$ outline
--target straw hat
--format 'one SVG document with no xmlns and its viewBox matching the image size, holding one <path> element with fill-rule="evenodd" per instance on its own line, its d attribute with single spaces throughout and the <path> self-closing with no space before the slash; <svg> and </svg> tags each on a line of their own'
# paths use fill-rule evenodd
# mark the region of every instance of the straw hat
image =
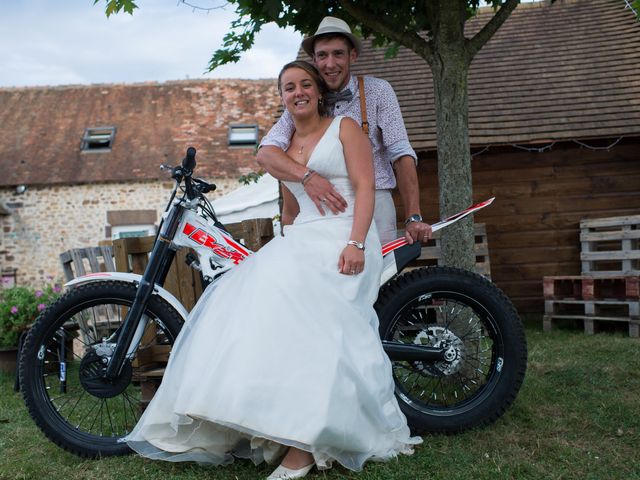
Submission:
<svg viewBox="0 0 640 480">
<path fill-rule="evenodd" d="M 336 17 L 327 16 L 323 18 L 314 35 L 306 38 L 302 41 L 302 47 L 306 53 L 312 56 L 314 55 L 313 46 L 316 37 L 326 34 L 341 34 L 350 39 L 358 55 L 360 55 L 362 49 L 362 45 L 360 39 L 353 35 L 350 28 L 346 22 Z"/>
</svg>

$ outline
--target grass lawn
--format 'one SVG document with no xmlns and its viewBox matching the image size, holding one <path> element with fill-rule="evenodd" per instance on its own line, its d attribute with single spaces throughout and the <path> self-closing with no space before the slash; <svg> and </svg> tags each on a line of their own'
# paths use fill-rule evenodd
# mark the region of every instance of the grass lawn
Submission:
<svg viewBox="0 0 640 480">
<path fill-rule="evenodd" d="M 384 464 L 369 463 L 361 473 L 353 473 L 339 467 L 324 473 L 309 474 L 308 479 L 434 479 L 450 480 L 487 479 L 640 479 L 640 340 L 609 332 L 586 337 L 582 332 L 558 330 L 544 335 L 539 329 L 528 328 L 529 367 L 524 385 L 513 407 L 495 425 L 454 436 L 426 436 L 414 455 Z M 65 452 L 46 440 L 28 416 L 20 395 L 12 391 L 13 378 L 2 374 L 0 381 L 0 479 L 89 479 L 93 480 L 112 479 L 207 479 L 236 480 L 265 478 L 273 467 L 266 465 L 255 467 L 249 461 L 239 461 L 229 467 L 209 467 L 192 464 L 174 464 L 149 461 L 133 456 L 110 458 L 99 460 L 83 460 Z"/>
</svg>

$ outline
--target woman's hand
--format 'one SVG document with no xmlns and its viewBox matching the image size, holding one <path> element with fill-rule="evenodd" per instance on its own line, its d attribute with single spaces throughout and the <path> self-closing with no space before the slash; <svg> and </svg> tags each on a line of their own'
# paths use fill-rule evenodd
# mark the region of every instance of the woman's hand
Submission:
<svg viewBox="0 0 640 480">
<path fill-rule="evenodd" d="M 338 265 L 340 273 L 347 275 L 357 275 L 363 271 L 365 262 L 365 256 L 364 251 L 359 249 L 353 245 L 347 245 L 343 250 L 340 256 Z"/>
</svg>

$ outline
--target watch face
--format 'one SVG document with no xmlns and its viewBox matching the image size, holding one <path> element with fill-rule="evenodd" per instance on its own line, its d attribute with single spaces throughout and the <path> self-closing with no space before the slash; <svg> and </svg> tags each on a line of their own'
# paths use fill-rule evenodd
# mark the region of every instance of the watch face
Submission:
<svg viewBox="0 0 640 480">
<path fill-rule="evenodd" d="M 364 250 L 365 248 L 364 244 L 356 241 L 355 240 L 351 240 L 348 242 L 346 242 L 350 245 L 352 245 L 361 250 Z"/>
</svg>

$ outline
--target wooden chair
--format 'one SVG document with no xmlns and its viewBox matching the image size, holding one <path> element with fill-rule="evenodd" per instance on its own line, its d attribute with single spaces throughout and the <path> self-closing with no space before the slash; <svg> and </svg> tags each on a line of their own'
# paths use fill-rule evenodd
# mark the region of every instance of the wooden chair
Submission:
<svg viewBox="0 0 640 480">
<path fill-rule="evenodd" d="M 108 244 L 95 247 L 75 248 L 66 251 L 59 255 L 66 281 L 69 281 L 77 277 L 82 276 L 88 273 L 95 273 L 107 271 L 116 271 L 116 267 L 113 260 L 112 248 Z"/>
</svg>

